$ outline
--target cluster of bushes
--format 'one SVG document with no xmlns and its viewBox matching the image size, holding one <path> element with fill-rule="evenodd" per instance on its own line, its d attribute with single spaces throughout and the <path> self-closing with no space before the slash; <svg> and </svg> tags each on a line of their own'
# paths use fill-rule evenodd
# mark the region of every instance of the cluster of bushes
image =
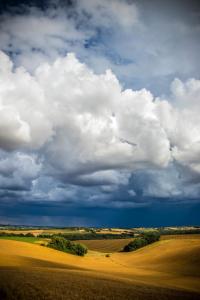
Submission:
<svg viewBox="0 0 200 300">
<path fill-rule="evenodd" d="M 78 243 L 74 243 L 70 241 L 65 239 L 65 238 L 57 236 L 58 237 L 53 237 L 49 243 L 48 242 L 47 247 L 53 248 L 57 250 L 73 254 L 80 256 L 84 256 L 87 252 L 87 250 L 88 250 L 86 246 Z"/>
<path fill-rule="evenodd" d="M 62 237 L 68 240 L 74 241 L 79 240 L 94 240 L 113 239 L 118 239 L 133 238 L 135 234 L 131 233 L 127 234 L 128 233 L 116 234 L 109 234 L 111 233 L 102 234 L 94 232 L 89 232 L 91 233 L 81 234 L 77 233 L 73 234 L 69 234 L 61 233 L 55 235 L 47 234 L 41 234 L 37 236 L 40 238 L 51 238 L 57 236 Z"/>
<path fill-rule="evenodd" d="M 31 232 L 29 233 L 23 234 L 25 233 L 14 233 L 4 232 L 0 232 L 0 237 L 35 237 Z"/>
<path fill-rule="evenodd" d="M 134 251 L 149 244 L 153 243 L 159 240 L 160 239 L 160 235 L 159 232 L 155 232 L 155 231 L 153 232 L 148 232 L 141 234 L 141 236 L 137 238 L 136 238 L 127 245 L 124 247 L 123 251 L 125 252 L 129 252 Z"/>
</svg>

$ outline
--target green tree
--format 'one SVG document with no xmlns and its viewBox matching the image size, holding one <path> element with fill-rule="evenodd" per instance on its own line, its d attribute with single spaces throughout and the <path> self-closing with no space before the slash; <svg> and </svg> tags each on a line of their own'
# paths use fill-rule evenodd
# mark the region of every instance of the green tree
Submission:
<svg viewBox="0 0 200 300">
<path fill-rule="evenodd" d="M 78 243 L 74 243 L 62 237 L 57 236 L 59 237 L 54 236 L 51 240 L 47 245 L 48 247 L 53 248 L 57 250 L 73 254 L 81 256 L 84 256 L 87 252 L 87 247 L 84 245 Z"/>
<path fill-rule="evenodd" d="M 126 252 L 130 252 L 138 249 L 146 245 L 147 245 L 147 241 L 143 238 L 136 238 L 127 245 L 124 247 L 124 251 Z"/>
<path fill-rule="evenodd" d="M 147 241 L 147 245 L 148 244 L 158 241 L 160 239 L 160 235 L 159 232 L 155 231 L 149 231 L 151 232 L 146 232 L 142 234 L 142 237 Z"/>
<path fill-rule="evenodd" d="M 153 232 L 149 232 L 143 233 L 142 232 L 141 237 L 139 237 L 130 242 L 129 244 L 124 247 L 123 251 L 126 252 L 134 251 L 149 244 L 153 243 L 159 240 L 160 239 L 160 235 L 159 232 L 155 231 L 151 231 Z"/>
</svg>

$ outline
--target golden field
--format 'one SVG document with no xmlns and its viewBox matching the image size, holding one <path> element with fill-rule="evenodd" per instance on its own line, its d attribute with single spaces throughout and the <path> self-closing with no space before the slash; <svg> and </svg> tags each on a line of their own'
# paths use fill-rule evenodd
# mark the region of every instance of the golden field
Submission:
<svg viewBox="0 0 200 300">
<path fill-rule="evenodd" d="M 165 239 L 145 247 L 134 252 L 126 253 L 113 253 L 107 258 L 104 253 L 90 251 L 85 257 L 80 257 L 54 250 L 40 245 L 10 240 L 0 240 L 0 299 L 66 299 L 81 299 L 86 300 L 95 299 L 120 299 L 125 300 L 134 299 L 141 300 L 150 299 L 155 300 L 170 299 L 200 299 L 200 239 L 191 237 L 177 239 Z"/>
</svg>

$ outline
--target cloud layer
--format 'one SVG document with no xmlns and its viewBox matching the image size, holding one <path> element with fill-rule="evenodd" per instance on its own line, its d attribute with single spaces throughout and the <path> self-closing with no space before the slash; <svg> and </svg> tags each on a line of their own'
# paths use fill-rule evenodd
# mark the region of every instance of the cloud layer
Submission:
<svg viewBox="0 0 200 300">
<path fill-rule="evenodd" d="M 87 0 L 15 1 L 0 4 L 0 220 L 15 222 L 25 217 L 25 222 L 32 222 L 51 224 L 51 216 L 57 216 L 57 224 L 62 224 L 65 215 L 69 218 L 69 225 L 88 224 L 87 220 L 92 219 L 92 224 L 100 224 L 104 214 L 104 219 L 116 219 L 121 218 L 123 227 L 127 215 L 131 223 L 134 218 L 138 222 L 143 215 L 143 220 L 163 219 L 165 214 L 164 209 L 173 204 L 173 211 L 177 209 L 176 221 L 180 210 L 185 205 L 188 214 L 193 215 L 187 207 L 199 206 L 200 192 L 200 84 L 199 76 L 200 62 L 199 16 L 200 9 L 196 1 L 179 0 L 162 3 L 158 1 Z M 150 215 L 153 208 L 156 210 Z"/>
<path fill-rule="evenodd" d="M 82 195 L 82 205 L 112 206 L 117 207 L 143 205 L 143 200 L 138 203 L 138 199 L 151 197 L 164 198 L 172 197 L 178 199 L 195 199 L 199 198 L 200 182 L 200 123 L 199 119 L 200 81 L 193 79 L 183 82 L 177 78 L 172 82 L 170 99 L 160 98 L 154 98 L 150 91 L 143 89 L 135 91 L 123 88 L 112 71 L 108 70 L 102 74 L 96 74 L 86 65 L 80 62 L 73 53 L 69 53 L 66 57 L 58 58 L 52 63 L 43 63 L 31 74 L 22 67 L 16 69 L 8 56 L 0 52 L 0 159 L 0 190 L 5 199 L 10 198 L 10 190 L 25 199 L 38 200 L 80 202 L 79 196 Z M 136 182 L 141 175 L 144 179 L 140 192 L 134 182 L 134 177 Z"/>
<path fill-rule="evenodd" d="M 34 71 L 36 67 L 45 61 L 53 62 L 59 56 L 65 56 L 68 52 L 73 52 L 96 72 L 103 73 L 107 68 L 111 68 L 126 87 L 140 89 L 144 87 L 154 92 L 158 95 L 168 92 L 168 86 L 175 76 L 185 80 L 190 77 L 199 77 L 199 55 L 200 49 L 198 7 L 193 0 L 189 2 L 189 8 L 186 1 L 177 0 L 175 4 L 172 0 L 164 4 L 156 0 L 148 1 L 95 0 L 53 1 L 41 1 L 46 5 L 38 7 L 39 1 L 26 1 L 23 6 L 18 5 L 0 14 L 0 49 L 13 57 L 15 65 L 23 66 L 30 71 Z"/>
</svg>

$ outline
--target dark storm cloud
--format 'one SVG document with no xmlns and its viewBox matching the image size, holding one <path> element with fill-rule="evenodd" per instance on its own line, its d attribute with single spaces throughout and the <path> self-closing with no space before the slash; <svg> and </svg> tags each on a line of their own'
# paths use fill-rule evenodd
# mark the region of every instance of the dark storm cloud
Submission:
<svg viewBox="0 0 200 300">
<path fill-rule="evenodd" d="M 66 205 L 62 203 L 52 204 L 53 203 L 39 204 L 34 202 L 32 203 L 14 203 L 12 206 L 0 204 L 0 218 L 5 222 L 12 224 L 58 226 L 88 226 L 123 227 L 158 226 L 191 225 L 195 225 L 199 224 L 199 212 L 200 206 L 197 204 L 192 206 L 187 204 L 187 205 L 178 206 L 169 204 L 170 203 L 159 205 L 154 205 L 150 207 L 133 209 L 126 209 L 122 208 L 120 209 L 99 208 L 98 210 L 94 208 L 70 208 Z"/>
<path fill-rule="evenodd" d="M 22 14 L 26 12 L 26 8 L 29 7 L 36 7 L 44 11 L 50 7 L 54 7 L 57 5 L 69 6 L 71 5 L 73 1 L 67 0 L 2 0 L 0 4 L 0 11 L 1 13 L 8 12 L 8 11 L 14 14 Z"/>
</svg>

